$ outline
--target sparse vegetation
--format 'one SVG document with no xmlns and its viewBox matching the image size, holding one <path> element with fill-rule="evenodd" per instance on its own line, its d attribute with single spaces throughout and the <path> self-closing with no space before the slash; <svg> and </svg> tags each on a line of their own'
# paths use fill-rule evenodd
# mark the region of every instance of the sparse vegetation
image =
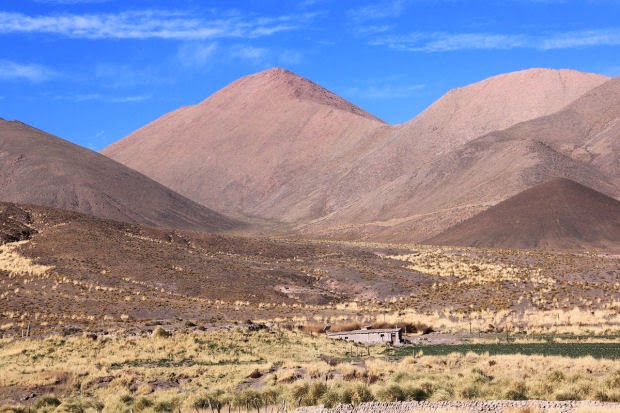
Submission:
<svg viewBox="0 0 620 413">
<path fill-rule="evenodd" d="M 266 406 L 355 403 L 371 400 L 533 399 L 558 400 L 590 399 L 604 401 L 619 401 L 620 266 L 618 257 L 595 252 L 582 253 L 414 246 L 216 236 L 78 220 L 67 226 L 75 217 L 34 210 L 31 219 L 38 232 L 34 239 L 0 246 L 0 403 L 60 411 L 162 411 L 231 408 L 253 411 Z M 354 329 L 369 325 L 377 328 L 399 326 L 417 346 L 398 349 L 367 347 L 326 339 L 323 332 Z M 425 345 L 434 332 L 455 336 L 456 345 Z M 38 395 L 20 402 L 27 391 Z M 63 256 L 52 253 L 62 244 Z"/>
<path fill-rule="evenodd" d="M 241 326 L 207 332 L 176 332 L 169 336 L 104 336 L 94 341 L 85 335 L 51 336 L 44 339 L 4 340 L 0 342 L 0 368 L 3 372 L 2 393 L 9 396 L 11 389 L 46 389 L 47 396 L 36 398 L 21 406 L 56 407 L 62 411 L 75 411 L 79 408 L 101 411 L 123 411 L 131 408 L 135 411 L 169 411 L 213 408 L 217 411 L 228 405 L 251 411 L 266 405 L 302 405 L 350 403 L 373 401 L 472 399 L 504 399 L 583 400 L 620 401 L 620 361 L 616 358 L 583 356 L 575 358 L 559 356 L 475 353 L 471 352 L 434 355 L 418 352 L 414 355 L 406 355 L 406 348 L 399 355 L 383 345 L 357 350 L 363 346 L 328 339 L 321 335 L 313 335 L 295 330 L 250 330 Z"/>
</svg>

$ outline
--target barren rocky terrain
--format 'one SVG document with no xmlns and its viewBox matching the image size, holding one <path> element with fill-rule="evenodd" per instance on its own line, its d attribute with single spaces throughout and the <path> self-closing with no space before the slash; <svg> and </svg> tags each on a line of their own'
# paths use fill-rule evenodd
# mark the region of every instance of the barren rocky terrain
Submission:
<svg viewBox="0 0 620 413">
<path fill-rule="evenodd" d="M 82 212 L 96 216 L 134 223 L 209 231 L 228 230 L 237 227 L 239 223 L 178 194 L 138 172 L 93 151 L 79 146 L 17 121 L 0 120 L 0 201 L 34 204 Z"/>
<path fill-rule="evenodd" d="M 565 177 L 616 198 L 620 192 L 612 137 L 608 127 L 601 126 L 601 137 L 590 142 L 583 128 L 572 128 L 571 150 L 554 144 L 570 127 L 568 123 L 553 124 L 554 113 L 563 110 L 581 114 L 574 119 L 582 125 L 614 125 L 615 82 L 603 76 L 567 70 L 534 69 L 497 76 L 451 91 L 411 121 L 392 127 L 308 80 L 282 69 L 272 69 L 238 80 L 197 105 L 185 107 L 164 116 L 106 148 L 101 152 L 155 179 L 197 201 L 245 220 L 272 224 L 254 231 L 264 233 L 301 233 L 308 237 L 397 242 L 420 242 L 528 188 L 556 177 Z M 534 134 L 539 128 L 547 132 L 532 136 L 519 132 L 494 132 L 528 121 Z M 578 109 L 597 106 L 597 110 Z"/>
<path fill-rule="evenodd" d="M 429 244 L 452 245 L 463 245 L 483 247 L 554 248 L 562 249 L 595 248 L 616 248 L 620 239 L 620 201 L 566 179 L 557 178 L 526 190 L 500 203 L 428 240 Z"/>
<path fill-rule="evenodd" d="M 438 328 L 449 329 L 458 324 L 466 324 L 466 314 L 476 312 L 478 330 L 510 322 L 524 329 L 557 324 L 556 311 L 566 312 L 573 321 L 559 323 L 568 327 L 579 317 L 583 325 L 593 324 L 602 329 L 617 324 L 619 257 L 603 252 L 509 250 L 331 242 L 221 235 L 132 225 L 62 210 L 4 203 L 0 209 L 2 240 L 0 320 L 4 334 L 14 334 L 30 324 L 39 331 L 61 329 L 74 324 L 91 326 L 123 323 L 130 319 L 143 324 L 151 320 L 200 320 L 214 322 L 231 322 L 255 319 L 324 324 L 333 321 L 383 320 L 415 319 Z"/>
</svg>

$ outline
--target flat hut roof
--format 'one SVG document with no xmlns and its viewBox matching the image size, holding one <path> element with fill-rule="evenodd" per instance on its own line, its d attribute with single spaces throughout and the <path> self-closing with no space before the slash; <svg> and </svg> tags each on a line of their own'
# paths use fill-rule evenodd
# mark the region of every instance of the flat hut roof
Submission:
<svg viewBox="0 0 620 413">
<path fill-rule="evenodd" d="M 390 329 L 363 329 L 346 331 L 336 332 L 328 332 L 327 335 L 330 336 L 348 335 L 363 334 L 387 333 L 396 333 L 401 331 L 401 328 L 392 328 Z"/>
</svg>

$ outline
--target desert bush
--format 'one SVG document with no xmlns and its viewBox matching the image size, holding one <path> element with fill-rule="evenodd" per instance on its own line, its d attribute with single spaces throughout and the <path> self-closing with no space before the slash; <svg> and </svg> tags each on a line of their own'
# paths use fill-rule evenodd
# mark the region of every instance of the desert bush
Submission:
<svg viewBox="0 0 620 413">
<path fill-rule="evenodd" d="M 102 411 L 104 408 L 104 404 L 96 400 L 69 399 L 67 399 L 58 406 L 54 412 L 63 413 L 83 413 L 94 410 L 98 412 Z"/>
<path fill-rule="evenodd" d="M 0 406 L 0 413 L 25 413 L 28 411 L 27 408 L 21 407 L 19 406 L 4 405 Z"/>
<path fill-rule="evenodd" d="M 432 390 L 428 389 L 424 389 L 422 385 L 421 387 L 414 386 L 410 387 L 406 387 L 404 391 L 406 400 L 413 401 L 420 401 L 427 400 L 430 396 Z"/>
<path fill-rule="evenodd" d="M 376 398 L 381 401 L 395 402 L 398 401 L 406 401 L 406 396 L 405 391 L 397 384 L 394 383 L 379 389 L 376 393 Z"/>
<path fill-rule="evenodd" d="M 134 402 L 134 398 L 130 395 L 129 394 L 125 394 L 120 397 L 120 401 L 125 404 L 128 405 L 132 404 Z"/>
<path fill-rule="evenodd" d="M 218 390 L 213 392 L 212 392 L 201 395 L 195 398 L 191 405 L 195 409 L 214 409 L 219 412 L 226 403 L 227 405 L 230 401 L 227 394 L 222 390 Z"/>
<path fill-rule="evenodd" d="M 323 395 L 320 401 L 326 408 L 332 408 L 334 407 L 341 402 L 341 397 L 339 392 L 334 388 L 329 388 Z"/>
<path fill-rule="evenodd" d="M 528 400 L 527 393 L 527 387 L 524 382 L 518 381 L 520 382 L 513 382 L 509 389 L 506 390 L 504 394 L 504 398 L 511 400 Z"/>
<path fill-rule="evenodd" d="M 560 401 L 568 401 L 581 400 L 581 396 L 578 389 L 574 386 L 569 386 L 571 387 L 564 388 L 557 391 L 554 395 L 555 400 Z"/>
<path fill-rule="evenodd" d="M 620 388 L 604 388 L 596 391 L 593 399 L 600 401 L 605 402 L 620 402 Z"/>
<path fill-rule="evenodd" d="M 158 413 L 172 413 L 175 411 L 176 405 L 173 401 L 159 401 L 154 405 L 153 410 Z"/>
<path fill-rule="evenodd" d="M 171 333 L 165 330 L 163 327 L 159 326 L 155 328 L 152 333 L 152 336 L 158 338 L 163 338 L 170 337 L 171 335 Z"/>
<path fill-rule="evenodd" d="M 440 388 L 436 390 L 435 390 L 430 398 L 430 400 L 435 401 L 446 401 L 451 400 L 455 397 L 452 391 L 448 389 L 444 388 Z"/>
<path fill-rule="evenodd" d="M 136 400 L 134 404 L 134 408 L 138 411 L 141 411 L 149 408 L 153 406 L 153 401 L 148 398 L 144 397 L 141 397 Z"/>
<path fill-rule="evenodd" d="M 233 404 L 237 407 L 248 409 L 257 409 L 258 412 L 263 405 L 263 400 L 260 393 L 254 390 L 250 389 L 244 389 L 236 394 L 233 400 Z"/>
<path fill-rule="evenodd" d="M 318 404 L 323 395 L 329 390 L 325 383 L 318 381 L 310 381 L 312 382 L 303 381 L 295 384 L 292 388 L 290 394 L 292 401 L 296 405 L 310 406 Z"/>
<path fill-rule="evenodd" d="M 479 396 L 480 392 L 480 390 L 478 386 L 474 384 L 469 384 L 459 390 L 459 396 L 463 398 L 464 399 L 468 399 L 470 400 L 475 399 Z"/>
<path fill-rule="evenodd" d="M 39 399 L 34 403 L 33 407 L 38 411 L 42 411 L 46 409 L 54 409 L 60 405 L 61 401 L 57 398 L 53 396 L 47 395 L 49 396 L 44 396 Z"/>
<path fill-rule="evenodd" d="M 375 401 L 375 397 L 374 396 L 367 385 L 361 383 L 357 383 L 352 385 L 347 386 L 343 391 L 341 395 L 341 402 L 350 404 L 357 405 L 361 403 Z"/>
</svg>

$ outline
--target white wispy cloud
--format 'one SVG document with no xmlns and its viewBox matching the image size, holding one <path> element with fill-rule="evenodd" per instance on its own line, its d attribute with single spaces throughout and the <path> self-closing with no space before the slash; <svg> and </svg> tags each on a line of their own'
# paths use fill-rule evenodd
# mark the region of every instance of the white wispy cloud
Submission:
<svg viewBox="0 0 620 413">
<path fill-rule="evenodd" d="M 0 60 L 0 79 L 4 79 L 13 80 L 17 79 L 26 80 L 32 82 L 42 82 L 53 78 L 57 76 L 57 73 L 52 69 L 46 66 L 35 64 L 24 64 L 6 60 Z"/>
<path fill-rule="evenodd" d="M 539 47 L 544 50 L 557 49 L 579 48 L 582 47 L 601 46 L 620 45 L 620 29 L 604 29 L 600 30 L 593 30 L 577 31 L 555 34 L 547 38 L 543 39 Z"/>
<path fill-rule="evenodd" d="M 217 42 L 202 43 L 196 42 L 182 44 L 178 49 L 177 54 L 177 58 L 183 65 L 200 67 L 212 61 L 219 46 Z"/>
<path fill-rule="evenodd" d="M 259 64 L 267 58 L 269 51 L 267 48 L 256 47 L 250 46 L 239 46 L 232 50 L 231 57 L 249 62 L 253 64 Z"/>
<path fill-rule="evenodd" d="M 375 3 L 365 6 L 352 9 L 347 12 L 349 18 L 355 23 L 361 23 L 374 20 L 399 17 L 404 12 L 406 4 L 405 0 L 392 0 L 388 1 L 384 1 Z"/>
<path fill-rule="evenodd" d="M 297 65 L 301 63 L 304 59 L 304 54 L 299 51 L 285 50 L 280 53 L 279 58 L 279 62 L 285 66 L 292 65 Z"/>
<path fill-rule="evenodd" d="M 307 13 L 266 17 L 247 16 L 231 13 L 222 18 L 211 18 L 180 11 L 150 10 L 138 10 L 115 13 L 42 15 L 32 16 L 21 13 L 9 12 L 0 12 L 0 33 L 44 33 L 74 38 L 101 39 L 111 38 L 120 39 L 144 39 L 153 38 L 187 40 L 199 40 L 223 38 L 254 38 L 266 36 L 285 31 L 295 30 L 312 20 L 318 13 Z"/>
<path fill-rule="evenodd" d="M 235 61 L 239 61 L 256 66 L 274 65 L 277 64 L 286 66 L 300 64 L 303 60 L 304 54 L 297 50 L 275 49 L 244 44 L 223 45 L 216 42 L 187 42 L 178 47 L 176 58 L 183 66 L 202 69 L 210 65 L 216 65 L 222 62 L 229 63 Z"/>
<path fill-rule="evenodd" d="M 430 33 L 418 32 L 397 36 L 393 35 L 373 38 L 369 41 L 371 45 L 381 45 L 398 50 L 418 52 L 446 52 L 464 50 L 507 50 L 523 48 L 543 50 L 564 49 L 599 46 L 620 45 L 620 29 L 598 29 L 591 30 L 544 34 L 540 35 L 519 34 L 483 33 L 457 33 L 435 32 Z"/>
<path fill-rule="evenodd" d="M 160 73 L 160 68 L 156 65 L 142 66 L 138 66 L 126 64 L 101 63 L 95 66 L 92 73 L 102 84 L 109 88 L 117 89 L 121 88 L 168 83 L 172 80 Z"/>
<path fill-rule="evenodd" d="M 109 103 L 136 103 L 151 99 L 153 95 L 128 95 L 126 96 L 110 95 L 98 93 L 91 93 L 87 94 L 60 95 L 54 96 L 54 99 L 59 100 L 76 102 L 80 102 L 97 101 Z"/>
</svg>

